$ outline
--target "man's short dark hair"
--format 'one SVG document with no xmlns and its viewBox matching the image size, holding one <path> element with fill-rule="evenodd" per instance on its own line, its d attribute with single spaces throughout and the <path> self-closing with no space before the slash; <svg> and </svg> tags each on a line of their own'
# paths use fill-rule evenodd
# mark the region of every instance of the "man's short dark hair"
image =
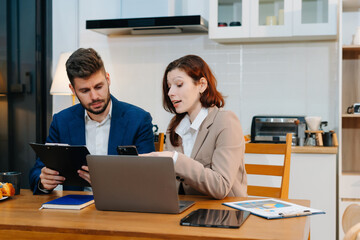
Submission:
<svg viewBox="0 0 360 240">
<path fill-rule="evenodd" d="M 66 63 L 66 69 L 68 77 L 72 85 L 74 86 L 74 78 L 81 78 L 85 79 L 89 77 L 93 74 L 101 70 L 105 73 L 105 70 L 103 62 L 100 56 L 94 49 L 90 48 L 84 49 L 86 48 L 80 48 L 74 52 L 69 58 Z"/>
</svg>

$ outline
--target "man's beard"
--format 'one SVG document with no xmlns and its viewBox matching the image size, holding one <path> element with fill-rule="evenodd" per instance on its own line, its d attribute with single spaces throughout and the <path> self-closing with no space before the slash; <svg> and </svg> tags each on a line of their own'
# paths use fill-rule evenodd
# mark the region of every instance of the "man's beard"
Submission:
<svg viewBox="0 0 360 240">
<path fill-rule="evenodd" d="M 94 110 L 89 107 L 91 106 L 85 106 L 79 99 L 79 101 L 84 108 L 89 112 L 96 115 L 102 114 L 106 109 L 109 104 L 110 100 L 110 94 L 108 94 L 108 96 L 106 100 L 105 101 L 105 105 L 99 110 Z M 105 100 L 98 100 L 96 101 L 95 101 L 89 104 L 90 105 L 97 102 L 102 102 Z"/>
</svg>

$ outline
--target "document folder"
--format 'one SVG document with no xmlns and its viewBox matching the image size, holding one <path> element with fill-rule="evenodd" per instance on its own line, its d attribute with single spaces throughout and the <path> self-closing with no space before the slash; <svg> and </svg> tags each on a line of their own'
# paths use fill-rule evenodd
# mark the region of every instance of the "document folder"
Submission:
<svg viewBox="0 0 360 240">
<path fill-rule="evenodd" d="M 267 219 L 272 219 L 287 218 L 294 217 L 307 216 L 315 214 L 325 214 L 324 211 L 311 208 L 295 204 L 288 202 L 275 199 L 261 199 L 259 200 L 251 200 L 235 202 L 229 202 L 222 204 L 236 209 L 249 211 L 253 214 Z"/>
</svg>

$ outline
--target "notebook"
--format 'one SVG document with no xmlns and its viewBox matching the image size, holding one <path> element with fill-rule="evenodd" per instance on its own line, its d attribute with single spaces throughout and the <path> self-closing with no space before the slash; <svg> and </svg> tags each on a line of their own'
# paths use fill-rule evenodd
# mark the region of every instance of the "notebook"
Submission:
<svg viewBox="0 0 360 240">
<path fill-rule="evenodd" d="M 94 203 L 94 199 L 93 195 L 67 195 L 65 196 L 64 196 L 42 204 L 42 205 L 40 209 L 46 208 L 44 209 L 64 209 L 79 210 Z"/>
<path fill-rule="evenodd" d="M 95 203 L 96 209 L 101 210 L 130 211 L 139 212 L 168 213 L 180 213 L 194 204 L 194 201 L 179 201 L 176 183 L 176 176 L 175 176 L 173 159 L 168 157 L 133 156 L 117 155 L 87 155 L 87 159 Z"/>
</svg>

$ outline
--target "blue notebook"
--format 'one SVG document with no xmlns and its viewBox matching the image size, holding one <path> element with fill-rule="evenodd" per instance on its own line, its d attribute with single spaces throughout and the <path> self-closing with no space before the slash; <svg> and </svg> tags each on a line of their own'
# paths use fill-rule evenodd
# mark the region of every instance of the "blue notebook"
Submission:
<svg viewBox="0 0 360 240">
<path fill-rule="evenodd" d="M 66 209 L 79 210 L 85 207 L 94 203 L 94 199 L 93 195 L 68 195 L 61 197 L 45 203 L 43 204 L 42 205 L 40 209 L 44 208 L 49 209 Z"/>
</svg>

